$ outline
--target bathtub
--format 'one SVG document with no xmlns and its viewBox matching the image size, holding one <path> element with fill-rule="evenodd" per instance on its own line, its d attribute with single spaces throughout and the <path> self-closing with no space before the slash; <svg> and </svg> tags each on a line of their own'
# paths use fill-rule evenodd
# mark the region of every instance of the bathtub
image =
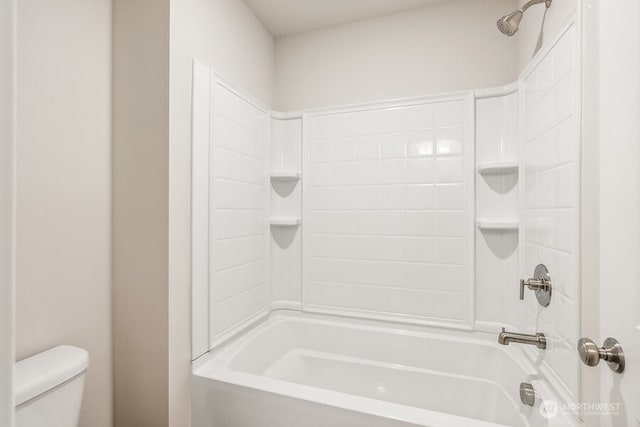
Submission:
<svg viewBox="0 0 640 427">
<path fill-rule="evenodd" d="M 404 426 L 459 427 L 514 426 L 580 426 L 580 422 L 572 416 L 561 413 L 550 419 L 543 418 L 537 407 L 543 399 L 557 399 L 545 382 L 533 379 L 535 370 L 515 345 L 507 347 L 498 345 L 492 334 L 437 330 L 390 323 L 308 314 L 292 311 L 276 311 L 263 322 L 239 337 L 193 362 L 192 418 L 194 427 L 397 427 Z M 519 384 L 524 381 L 533 383 L 538 395 L 534 407 L 523 405 L 519 399 Z"/>
</svg>

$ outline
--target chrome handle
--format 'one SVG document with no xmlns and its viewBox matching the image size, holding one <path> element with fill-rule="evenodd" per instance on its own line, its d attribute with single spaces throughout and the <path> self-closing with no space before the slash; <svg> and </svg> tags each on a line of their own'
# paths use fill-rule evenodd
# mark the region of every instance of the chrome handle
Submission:
<svg viewBox="0 0 640 427">
<path fill-rule="evenodd" d="M 551 284 L 547 282 L 543 279 L 544 280 L 539 280 L 531 278 L 527 280 L 521 279 L 520 282 L 520 300 L 524 300 L 524 292 L 525 286 L 534 291 L 540 290 L 547 291 L 551 288 Z"/>
<path fill-rule="evenodd" d="M 550 303 L 551 299 L 552 287 L 551 279 L 547 268 L 542 264 L 540 264 L 535 268 L 533 278 L 527 279 L 528 280 L 520 279 L 520 294 L 519 296 L 520 300 L 524 300 L 524 294 L 525 286 L 534 291 L 535 291 L 537 299 L 541 306 L 547 307 Z"/>
<path fill-rule="evenodd" d="M 619 342 L 613 338 L 608 338 L 604 341 L 603 346 L 599 348 L 593 340 L 586 338 L 582 338 L 578 341 L 577 348 L 581 360 L 585 365 L 593 367 L 598 365 L 601 360 L 605 360 L 612 371 L 619 373 L 623 373 L 625 366 L 625 361 L 624 352 Z"/>
</svg>

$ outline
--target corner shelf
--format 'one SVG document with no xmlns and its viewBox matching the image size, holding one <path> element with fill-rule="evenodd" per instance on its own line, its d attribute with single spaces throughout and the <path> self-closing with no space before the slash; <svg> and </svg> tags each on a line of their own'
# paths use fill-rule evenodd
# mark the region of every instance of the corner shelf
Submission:
<svg viewBox="0 0 640 427">
<path fill-rule="evenodd" d="M 483 218 L 477 220 L 477 225 L 479 229 L 484 230 L 495 230 L 514 231 L 519 229 L 519 220 L 514 218 Z"/>
<path fill-rule="evenodd" d="M 298 227 L 301 223 L 301 218 L 295 217 L 271 217 L 270 222 L 271 226 L 284 227 Z"/>
<path fill-rule="evenodd" d="M 478 173 L 485 175 L 494 175 L 503 174 L 518 173 L 518 160 L 501 160 L 503 161 L 484 162 L 478 163 L 477 168 Z"/>
<path fill-rule="evenodd" d="M 296 172 L 288 171 L 279 171 L 277 172 L 271 172 L 270 176 L 271 182 L 291 182 L 300 180 L 300 173 Z"/>
</svg>

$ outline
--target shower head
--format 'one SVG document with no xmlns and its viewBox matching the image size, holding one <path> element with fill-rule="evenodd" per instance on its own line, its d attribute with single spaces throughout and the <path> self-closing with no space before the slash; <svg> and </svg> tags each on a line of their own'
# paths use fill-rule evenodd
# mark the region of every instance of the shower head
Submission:
<svg viewBox="0 0 640 427">
<path fill-rule="evenodd" d="M 523 16 L 524 11 L 520 9 L 511 13 L 500 18 L 497 22 L 497 26 L 500 32 L 508 36 L 513 36 L 517 32 L 519 24 Z"/>
<path fill-rule="evenodd" d="M 497 26 L 500 32 L 508 36 L 513 36 L 517 32 L 518 28 L 523 16 L 524 12 L 530 7 L 534 5 L 544 3 L 547 9 L 549 8 L 553 0 L 531 0 L 526 3 L 519 9 L 511 13 L 500 18 L 497 22 Z"/>
</svg>

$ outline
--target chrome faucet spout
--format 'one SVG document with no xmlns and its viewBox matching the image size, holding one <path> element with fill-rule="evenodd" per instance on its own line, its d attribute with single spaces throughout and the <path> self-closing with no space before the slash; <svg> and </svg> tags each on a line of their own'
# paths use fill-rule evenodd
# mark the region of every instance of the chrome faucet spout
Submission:
<svg viewBox="0 0 640 427">
<path fill-rule="evenodd" d="M 502 345 L 508 345 L 512 342 L 530 345 L 534 345 L 540 349 L 546 349 L 546 338 L 544 334 L 540 333 L 536 333 L 535 335 L 523 334 L 505 331 L 504 326 L 498 336 L 498 343 Z"/>
</svg>

